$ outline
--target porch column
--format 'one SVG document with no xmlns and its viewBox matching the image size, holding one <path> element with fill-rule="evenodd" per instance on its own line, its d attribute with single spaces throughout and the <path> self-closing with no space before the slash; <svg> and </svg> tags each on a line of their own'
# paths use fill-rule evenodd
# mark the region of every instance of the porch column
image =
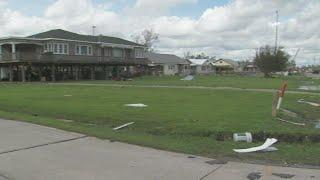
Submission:
<svg viewBox="0 0 320 180">
<path fill-rule="evenodd" d="M 12 82 L 13 80 L 13 68 L 11 63 L 9 66 L 9 81 Z"/>
<path fill-rule="evenodd" d="M 53 82 L 56 81 L 55 75 L 56 73 L 56 67 L 54 63 L 51 67 L 51 79 Z"/>
<path fill-rule="evenodd" d="M 75 73 L 75 80 L 79 80 L 79 67 L 77 66 L 74 67 Z"/>
<path fill-rule="evenodd" d="M 12 54 L 12 60 L 16 60 L 16 44 L 14 43 L 11 44 L 12 46 L 11 50 Z"/>
<path fill-rule="evenodd" d="M 95 66 L 92 66 L 91 69 L 91 80 L 95 80 Z"/>
<path fill-rule="evenodd" d="M 26 82 L 26 72 L 25 74 L 26 70 L 26 67 L 23 65 L 20 66 L 21 72 L 21 78 L 22 82 Z"/>
<path fill-rule="evenodd" d="M 2 44 L 0 44 L 0 60 L 2 60 Z"/>
</svg>

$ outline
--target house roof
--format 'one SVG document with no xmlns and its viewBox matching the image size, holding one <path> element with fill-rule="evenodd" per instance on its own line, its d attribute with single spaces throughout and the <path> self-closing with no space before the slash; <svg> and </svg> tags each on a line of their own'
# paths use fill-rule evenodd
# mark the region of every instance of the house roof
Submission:
<svg viewBox="0 0 320 180">
<path fill-rule="evenodd" d="M 190 64 L 194 66 L 201 65 L 199 66 L 204 65 L 204 63 L 205 63 L 209 60 L 207 59 L 187 59 L 192 63 Z"/>
<path fill-rule="evenodd" d="M 145 54 L 148 60 L 155 64 L 188 64 L 190 63 L 186 60 L 179 57 L 175 55 L 169 54 L 162 54 L 149 52 Z"/>
<path fill-rule="evenodd" d="M 143 45 L 139 44 L 123 39 L 115 37 L 105 36 L 101 35 L 97 36 L 88 35 L 84 35 L 71 32 L 60 29 L 55 29 L 53 30 L 52 30 L 36 34 L 26 37 L 27 38 L 31 38 L 44 39 L 48 38 L 63 39 L 79 41 L 95 42 L 95 43 L 99 42 L 106 43 L 118 44 L 122 45 L 141 46 Z"/>
</svg>

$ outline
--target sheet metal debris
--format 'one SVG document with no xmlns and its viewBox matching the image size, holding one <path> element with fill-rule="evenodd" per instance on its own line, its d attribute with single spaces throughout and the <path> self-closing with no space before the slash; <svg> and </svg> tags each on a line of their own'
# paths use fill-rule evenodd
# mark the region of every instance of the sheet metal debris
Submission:
<svg viewBox="0 0 320 180">
<path fill-rule="evenodd" d="M 303 99 L 299 99 L 298 101 L 299 103 L 303 103 L 311 105 L 311 106 L 320 107 L 320 104 L 314 102 L 310 102 Z"/>
<path fill-rule="evenodd" d="M 194 76 L 190 75 L 189 75 L 185 77 L 180 80 L 186 81 L 189 81 L 194 80 Z"/>
<path fill-rule="evenodd" d="M 232 149 L 236 152 L 241 153 L 246 153 L 260 151 L 264 150 L 271 146 L 278 141 L 277 139 L 273 138 L 268 138 L 263 145 L 256 147 L 249 148 L 245 149 Z"/>
<path fill-rule="evenodd" d="M 141 103 L 137 103 L 139 104 L 125 104 L 125 106 L 130 107 L 145 107 L 149 106 Z"/>
<path fill-rule="evenodd" d="M 126 127 L 135 123 L 136 122 L 129 122 L 131 123 L 127 123 L 122 125 L 115 128 L 112 129 L 114 130 L 118 130 L 122 128 Z"/>
</svg>

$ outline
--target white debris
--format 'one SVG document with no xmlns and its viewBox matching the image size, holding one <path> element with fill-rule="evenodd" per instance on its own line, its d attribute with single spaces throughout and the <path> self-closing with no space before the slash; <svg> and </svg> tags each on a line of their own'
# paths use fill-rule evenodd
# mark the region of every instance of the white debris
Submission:
<svg viewBox="0 0 320 180">
<path fill-rule="evenodd" d="M 233 138 L 235 142 L 241 141 L 245 141 L 249 143 L 253 142 L 252 141 L 252 134 L 248 132 L 244 133 L 235 133 L 233 134 Z"/>
<path fill-rule="evenodd" d="M 260 151 L 264 152 L 271 152 L 276 151 L 279 149 L 275 147 L 270 146 L 272 147 L 269 147 L 263 150 Z"/>
<path fill-rule="evenodd" d="M 276 118 L 279 120 L 283 122 L 289 123 L 292 124 L 301 126 L 305 126 L 307 124 L 303 123 L 298 123 L 286 120 L 280 118 Z"/>
<path fill-rule="evenodd" d="M 145 107 L 149 106 L 141 103 L 137 103 L 139 104 L 125 104 L 125 106 L 130 107 Z"/>
<path fill-rule="evenodd" d="M 232 149 L 236 152 L 241 153 L 247 153 L 251 152 L 262 151 L 268 148 L 278 141 L 277 139 L 273 138 L 268 138 L 263 145 L 256 147 L 254 147 L 246 149 Z"/>
<path fill-rule="evenodd" d="M 303 103 L 311 105 L 311 106 L 320 107 L 320 104 L 313 102 L 306 101 L 303 99 L 298 100 L 299 103 Z"/>
<path fill-rule="evenodd" d="M 112 129 L 114 130 L 118 130 L 127 126 L 134 124 L 134 122 L 129 122 L 131 123 L 127 123 L 122 125 L 115 128 Z"/>
<path fill-rule="evenodd" d="M 180 80 L 186 81 L 190 81 L 194 79 L 194 76 L 190 75 L 189 75 L 185 77 Z"/>
</svg>

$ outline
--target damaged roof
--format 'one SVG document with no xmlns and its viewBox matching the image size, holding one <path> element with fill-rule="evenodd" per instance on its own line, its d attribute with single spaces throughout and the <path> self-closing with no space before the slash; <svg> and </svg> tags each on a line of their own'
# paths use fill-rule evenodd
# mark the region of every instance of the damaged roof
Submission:
<svg viewBox="0 0 320 180">
<path fill-rule="evenodd" d="M 79 41 L 96 42 L 94 43 L 99 42 L 108 43 L 125 45 L 138 46 L 144 46 L 140 44 L 139 44 L 123 39 L 115 37 L 106 36 L 100 35 L 99 36 L 85 35 L 79 34 L 64 30 L 60 29 L 56 29 L 52 30 L 36 34 L 29 36 L 26 38 L 31 38 L 44 39 L 48 38 L 63 39 Z"/>
<path fill-rule="evenodd" d="M 145 54 L 148 60 L 155 64 L 191 64 L 185 59 L 183 59 L 175 55 L 169 54 L 162 54 L 149 52 Z"/>
</svg>

